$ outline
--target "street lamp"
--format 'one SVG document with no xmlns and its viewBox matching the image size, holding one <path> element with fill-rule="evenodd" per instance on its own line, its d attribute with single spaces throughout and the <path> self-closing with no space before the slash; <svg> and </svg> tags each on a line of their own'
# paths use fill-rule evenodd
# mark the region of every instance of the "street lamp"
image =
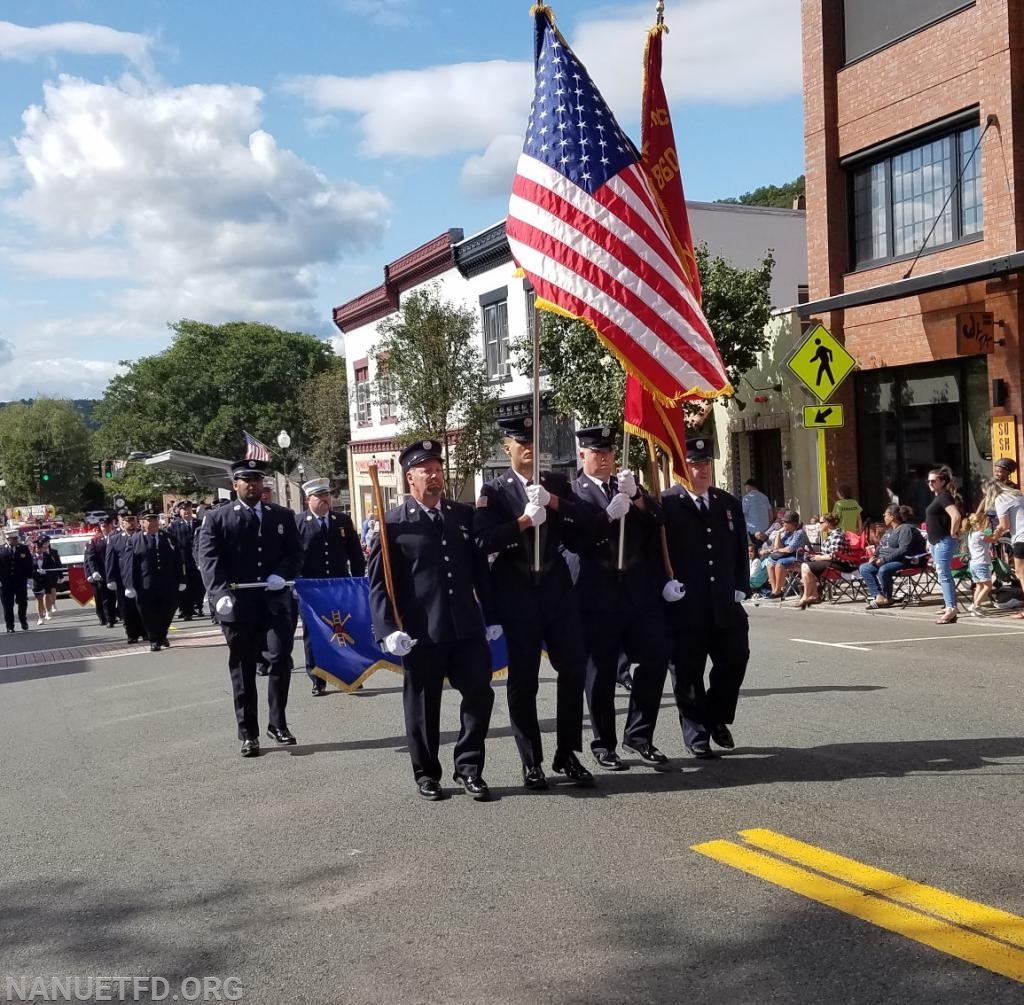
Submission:
<svg viewBox="0 0 1024 1005">
<path fill-rule="evenodd" d="M 282 459 L 284 464 L 285 486 L 285 505 L 291 509 L 290 488 L 290 471 L 287 452 L 291 444 L 291 438 L 289 434 L 286 430 L 282 429 L 276 437 L 276 441 L 282 452 Z"/>
</svg>

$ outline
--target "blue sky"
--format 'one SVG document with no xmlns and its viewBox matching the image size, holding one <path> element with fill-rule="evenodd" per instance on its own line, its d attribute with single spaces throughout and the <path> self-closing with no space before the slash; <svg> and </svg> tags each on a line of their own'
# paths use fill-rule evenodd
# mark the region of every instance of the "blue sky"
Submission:
<svg viewBox="0 0 1024 1005">
<path fill-rule="evenodd" d="M 120 361 L 159 351 L 168 344 L 167 324 L 183 316 L 216 322 L 246 317 L 331 338 L 330 308 L 380 283 L 383 264 L 452 226 L 471 234 L 502 218 L 532 94 L 532 23 L 524 0 L 214 0 L 36 0 L 0 6 L 0 400 L 40 395 L 98 397 Z M 791 179 L 803 171 L 799 0 L 666 0 L 665 73 L 688 198 L 708 201 Z M 641 60 L 645 30 L 654 20 L 654 1 L 608 5 L 563 0 L 553 4 L 557 20 L 627 131 L 638 140 Z"/>
</svg>

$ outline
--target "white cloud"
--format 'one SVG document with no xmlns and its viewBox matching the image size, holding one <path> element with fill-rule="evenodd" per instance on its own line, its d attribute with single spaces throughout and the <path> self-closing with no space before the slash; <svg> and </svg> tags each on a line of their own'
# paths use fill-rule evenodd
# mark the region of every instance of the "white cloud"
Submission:
<svg viewBox="0 0 1024 1005">
<path fill-rule="evenodd" d="M 0 20 L 0 58 L 27 62 L 45 56 L 61 52 L 80 55 L 108 56 L 120 55 L 142 69 L 149 69 L 149 52 L 153 41 L 149 36 L 116 30 L 105 26 L 83 22 L 65 22 L 35 27 L 27 27 Z"/>
<path fill-rule="evenodd" d="M 0 365 L 7 364 L 13 361 L 15 354 L 15 349 L 14 344 L 0 337 Z"/>
<path fill-rule="evenodd" d="M 460 175 L 460 186 L 464 194 L 472 198 L 485 199 L 505 194 L 510 190 L 518 158 L 523 146 L 523 137 L 519 135 L 501 135 L 493 140 L 482 155 L 474 155 L 468 158 L 463 165 Z"/>
<path fill-rule="evenodd" d="M 93 327 L 137 338 L 144 331 L 166 343 L 165 323 L 186 316 L 212 321 L 245 317 L 319 332 L 329 326 L 315 305 L 318 275 L 347 251 L 365 248 L 380 239 L 391 205 L 377 189 L 329 177 L 288 150 L 262 129 L 261 91 L 244 85 L 154 88 L 129 77 L 116 83 L 96 84 L 66 76 L 44 87 L 44 101 L 23 113 L 24 131 L 14 142 L 27 185 L 1 205 L 32 237 L 0 247 L 0 257 L 22 272 L 85 278 L 120 277 L 122 286 L 110 291 Z M 60 345 L 56 320 L 52 345 Z M 30 336 L 26 332 L 15 341 L 24 346 Z M 78 313 L 75 327 L 86 320 Z"/>
<path fill-rule="evenodd" d="M 356 115 L 363 139 L 360 151 L 369 156 L 396 155 L 430 157 L 462 151 L 488 151 L 465 165 L 463 182 L 484 188 L 506 149 L 498 140 L 505 135 L 523 135 L 532 93 L 533 66 L 528 62 L 488 61 L 382 73 L 366 77 L 308 76 L 291 78 L 285 86 L 321 113 L 344 112 Z M 665 37 L 663 79 L 670 100 L 680 103 L 727 104 L 758 104 L 801 93 L 800 0 L 728 0 L 691 0 L 669 17 L 670 33 Z M 592 13 L 578 23 L 570 39 L 621 123 L 635 123 L 640 113 L 643 48 L 652 19 L 651 5 L 646 3 L 623 13 Z"/>
<path fill-rule="evenodd" d="M 354 15 L 367 17 L 374 23 L 384 27 L 406 27 L 419 22 L 419 18 L 415 16 L 416 0 L 341 0 L 342 9 Z"/>
<path fill-rule="evenodd" d="M 0 367 L 0 401 L 37 398 L 42 396 L 73 399 L 101 397 L 110 379 L 122 369 L 115 363 L 66 357 L 54 357 L 23 360 L 16 354 L 10 364 Z"/>
</svg>

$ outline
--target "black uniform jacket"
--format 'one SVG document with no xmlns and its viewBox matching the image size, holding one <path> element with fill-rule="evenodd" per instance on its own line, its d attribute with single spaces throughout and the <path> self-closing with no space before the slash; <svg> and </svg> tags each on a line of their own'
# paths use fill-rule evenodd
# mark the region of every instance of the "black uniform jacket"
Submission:
<svg viewBox="0 0 1024 1005">
<path fill-rule="evenodd" d="M 585 548 L 594 532 L 597 519 L 607 520 L 591 508 L 578 505 L 567 478 L 554 472 L 541 472 L 541 483 L 551 494 L 559 496 L 559 510 L 548 509 L 545 523 L 540 527 L 542 572 L 539 584 L 535 584 L 532 571 L 536 528 L 521 532 L 517 522 L 527 503 L 526 490 L 517 474 L 511 468 L 483 485 L 474 516 L 474 532 L 478 548 L 485 555 L 494 557 L 491 566 L 491 583 L 499 620 L 504 621 L 529 616 L 530 606 L 539 601 L 552 609 L 560 608 L 572 594 L 573 585 L 568 567 L 560 551 L 562 545 L 577 553 Z"/>
<path fill-rule="evenodd" d="M 84 551 L 83 560 L 84 569 L 87 579 L 91 580 L 92 575 L 98 572 L 105 581 L 106 577 L 106 567 L 107 537 L 98 532 L 87 544 Z"/>
<path fill-rule="evenodd" d="M 34 573 L 34 561 L 29 547 L 21 542 L 12 546 L 4 543 L 0 548 L 0 581 L 7 583 L 16 583 L 20 580 L 23 585 L 27 584 L 28 580 L 32 578 Z"/>
<path fill-rule="evenodd" d="M 187 520 L 179 516 L 172 520 L 168 527 L 167 531 L 177 546 L 183 562 L 189 567 L 195 566 L 194 545 L 201 523 L 197 518 Z"/>
<path fill-rule="evenodd" d="M 646 609 L 661 602 L 661 591 L 667 579 L 662 559 L 660 533 L 663 522 L 662 507 L 649 495 L 644 493 L 645 511 L 633 505 L 625 518 L 624 568 L 621 573 L 617 570 L 621 521 L 610 522 L 606 515 L 608 501 L 602 489 L 585 474 L 572 481 L 573 491 L 583 504 L 594 509 L 593 535 L 579 552 L 580 570 L 576 588 L 580 609 L 623 613 L 623 607 Z"/>
<path fill-rule="evenodd" d="M 303 552 L 292 510 L 276 504 L 260 503 L 262 518 L 257 527 L 250 526 L 238 501 L 208 510 L 201 527 L 196 548 L 197 562 L 213 609 L 221 596 L 231 595 L 235 604 L 230 612 L 217 614 L 222 622 L 258 622 L 266 613 L 285 614 L 291 610 L 291 594 L 289 590 L 268 591 L 260 588 L 231 591 L 229 583 L 263 582 L 272 574 L 291 581 L 299 572 L 303 562 Z"/>
<path fill-rule="evenodd" d="M 326 531 L 321 530 L 319 519 L 310 510 L 296 515 L 295 520 L 304 551 L 304 561 L 300 575 L 308 578 L 355 577 L 364 576 L 366 567 L 365 557 L 352 521 L 347 514 L 330 511 L 325 517 L 327 524 Z"/>
<path fill-rule="evenodd" d="M 137 594 L 147 591 L 168 594 L 175 594 L 180 583 L 185 582 L 185 567 L 180 550 L 167 532 L 160 529 L 157 534 L 156 546 L 152 547 L 149 535 L 140 532 L 132 536 L 127 550 L 130 560 L 126 566 L 125 588 L 135 589 Z"/>
<path fill-rule="evenodd" d="M 104 569 L 106 582 L 119 584 L 123 586 L 127 577 L 130 552 L 130 544 L 136 532 L 131 535 L 127 534 L 120 528 L 111 534 L 107 541 L 106 552 L 104 558 Z"/>
<path fill-rule="evenodd" d="M 473 538 L 473 509 L 465 504 L 442 499 L 440 505 L 443 516 L 442 527 L 435 526 L 417 501 L 411 498 L 386 513 L 382 528 L 387 535 L 396 603 L 402 622 L 402 630 L 417 640 L 438 643 L 482 637 L 486 625 L 495 623 L 485 557 L 475 548 Z M 381 542 L 379 537 L 372 547 L 367 571 L 374 633 L 378 642 L 399 629 L 386 589 Z"/>
<path fill-rule="evenodd" d="M 666 615 L 670 627 L 709 630 L 730 628 L 745 623 L 746 613 L 735 599 L 735 590 L 750 596 L 746 527 L 740 501 L 725 491 L 712 487 L 708 489 L 709 509 L 703 516 L 683 486 L 675 486 L 663 493 L 662 502 L 671 564 L 675 577 L 687 588 L 684 599 L 666 605 Z"/>
</svg>

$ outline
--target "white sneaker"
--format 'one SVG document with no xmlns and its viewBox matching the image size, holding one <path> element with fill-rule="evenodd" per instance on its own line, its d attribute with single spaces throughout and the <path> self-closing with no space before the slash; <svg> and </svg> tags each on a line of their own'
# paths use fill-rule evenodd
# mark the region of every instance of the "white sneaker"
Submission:
<svg viewBox="0 0 1024 1005">
<path fill-rule="evenodd" d="M 45 615 L 45 619 L 43 619 L 47 622 L 51 621 L 52 617 L 52 616 L 51 612 L 47 611 Z"/>
<path fill-rule="evenodd" d="M 40 627 L 43 626 L 44 622 L 44 618 L 39 616 L 36 623 L 36 627 Z"/>
</svg>

